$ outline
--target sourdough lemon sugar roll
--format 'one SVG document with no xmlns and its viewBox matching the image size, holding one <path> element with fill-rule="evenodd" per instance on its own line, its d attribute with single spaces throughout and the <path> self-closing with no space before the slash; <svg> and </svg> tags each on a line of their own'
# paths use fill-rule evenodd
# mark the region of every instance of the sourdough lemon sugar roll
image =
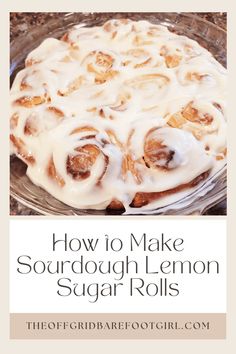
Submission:
<svg viewBox="0 0 236 354">
<path fill-rule="evenodd" d="M 226 70 L 208 51 L 189 38 L 172 33 L 164 26 L 153 24 L 147 21 L 110 20 L 102 26 L 88 28 L 81 25 L 75 26 L 60 39 L 49 38 L 45 40 L 27 56 L 24 69 L 17 74 L 11 89 L 11 98 L 10 137 L 12 150 L 27 166 L 27 174 L 33 183 L 43 188 L 56 198 L 73 207 L 84 209 L 115 209 L 130 213 L 151 212 L 190 194 L 223 167 L 226 161 L 226 127 L 225 94 Z"/>
</svg>

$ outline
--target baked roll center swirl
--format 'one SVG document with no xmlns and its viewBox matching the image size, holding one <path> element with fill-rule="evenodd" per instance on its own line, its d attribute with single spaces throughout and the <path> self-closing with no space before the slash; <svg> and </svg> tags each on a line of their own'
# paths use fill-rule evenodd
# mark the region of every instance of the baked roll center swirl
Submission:
<svg viewBox="0 0 236 354">
<path fill-rule="evenodd" d="M 168 147 L 163 141 L 161 136 L 158 137 L 158 130 L 154 130 L 146 137 L 144 149 L 144 158 L 145 162 L 148 167 L 157 168 L 171 169 L 177 167 L 180 159 L 180 157 L 177 151 L 172 148 Z"/>
</svg>

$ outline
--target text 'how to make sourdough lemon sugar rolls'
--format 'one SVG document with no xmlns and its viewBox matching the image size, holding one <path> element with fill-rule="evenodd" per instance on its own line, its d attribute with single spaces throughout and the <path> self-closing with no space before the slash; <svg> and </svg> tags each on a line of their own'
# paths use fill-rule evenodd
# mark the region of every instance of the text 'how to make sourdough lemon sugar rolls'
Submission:
<svg viewBox="0 0 236 354">
<path fill-rule="evenodd" d="M 73 207 L 82 209 L 119 210 L 128 213 L 147 213 L 176 201 L 191 193 L 208 180 L 224 166 L 226 158 L 226 138 L 225 93 L 226 69 L 205 49 L 189 38 L 172 33 L 163 25 L 155 25 L 147 21 L 110 20 L 102 26 L 89 28 L 82 25 L 75 26 L 60 39 L 49 38 L 45 40 L 27 56 L 24 69 L 17 74 L 11 89 L 11 151 L 27 164 L 27 174 L 33 183 L 43 188 L 56 198 Z"/>
<path fill-rule="evenodd" d="M 211 277 L 220 273 L 220 265 L 218 261 L 214 259 L 202 259 L 198 257 L 189 259 L 183 258 L 176 259 L 161 258 L 161 253 L 166 254 L 174 252 L 180 255 L 184 250 L 184 239 L 179 237 L 175 238 L 170 237 L 162 233 L 159 237 L 155 237 L 145 234 L 130 234 L 124 239 L 129 240 L 128 247 L 131 252 L 129 255 L 123 253 L 116 258 L 110 259 L 105 257 L 96 259 L 92 256 L 99 246 L 104 235 L 100 235 L 95 238 L 83 238 L 81 234 L 76 237 L 71 236 L 66 233 L 62 238 L 53 234 L 52 247 L 53 252 L 58 251 L 67 254 L 67 258 L 60 260 L 56 258 L 50 259 L 44 257 L 38 258 L 26 254 L 22 255 L 17 258 L 17 272 L 23 275 L 41 276 L 46 274 L 52 277 L 57 285 L 55 291 L 59 296 L 64 297 L 75 296 L 79 298 L 83 297 L 89 302 L 94 303 L 104 297 L 115 297 L 125 293 L 132 297 L 141 296 L 155 297 L 177 296 L 185 290 L 178 275 L 202 275 Z M 135 253 L 139 250 L 145 253 L 142 255 Z M 105 250 L 108 251 L 109 247 L 105 246 Z M 72 260 L 71 254 L 76 255 Z M 120 248 L 116 248 L 116 252 Z"/>
</svg>

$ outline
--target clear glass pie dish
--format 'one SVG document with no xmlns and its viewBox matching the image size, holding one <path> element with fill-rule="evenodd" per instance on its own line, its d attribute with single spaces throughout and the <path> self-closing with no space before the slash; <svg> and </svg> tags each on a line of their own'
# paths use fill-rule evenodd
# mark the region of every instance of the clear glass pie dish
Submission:
<svg viewBox="0 0 236 354">
<path fill-rule="evenodd" d="M 10 67 L 11 83 L 17 72 L 24 67 L 24 60 L 28 53 L 40 44 L 42 40 L 48 37 L 60 38 L 65 32 L 75 24 L 82 23 L 88 26 L 101 25 L 109 19 L 114 18 L 129 18 L 133 20 L 140 20 L 146 19 L 153 23 L 160 24 L 167 26 L 170 30 L 195 40 L 201 45 L 209 50 L 222 65 L 226 67 L 226 32 L 218 27 L 198 17 L 189 14 L 175 13 L 70 13 L 66 14 L 58 14 L 44 25 L 30 28 L 27 34 L 19 37 L 11 43 L 11 62 Z M 107 215 L 108 211 L 86 210 L 76 209 L 64 204 L 39 187 L 32 183 L 26 174 L 26 165 L 15 156 L 11 156 L 10 163 L 10 195 L 23 204 L 41 214 L 50 215 Z M 203 214 L 207 210 L 226 198 L 226 164 L 220 171 L 202 184 L 195 190 L 186 197 L 181 199 L 176 202 L 155 210 L 152 214 L 171 215 Z"/>
</svg>

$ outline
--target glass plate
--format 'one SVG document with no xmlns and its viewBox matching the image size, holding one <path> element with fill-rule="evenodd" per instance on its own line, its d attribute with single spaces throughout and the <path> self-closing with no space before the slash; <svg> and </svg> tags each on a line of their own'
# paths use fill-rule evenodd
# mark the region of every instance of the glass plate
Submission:
<svg viewBox="0 0 236 354">
<path fill-rule="evenodd" d="M 21 36 L 11 43 L 11 59 L 10 66 L 11 84 L 18 71 L 24 68 L 24 61 L 28 53 L 40 44 L 45 38 L 52 37 L 59 38 L 70 28 L 76 24 L 83 23 L 88 27 L 101 25 L 108 20 L 112 18 L 129 18 L 133 20 L 148 20 L 153 23 L 164 25 L 177 34 L 184 35 L 195 40 L 201 45 L 210 51 L 221 64 L 226 67 L 226 43 L 227 37 L 225 31 L 213 24 L 196 16 L 185 13 L 166 13 L 78 13 L 56 14 L 54 18 L 42 26 L 35 27 L 31 27 L 28 33 Z M 32 183 L 26 174 L 26 165 L 15 156 L 11 156 L 10 161 L 10 195 L 26 206 L 44 215 L 106 215 L 117 214 L 104 210 L 100 211 L 94 210 L 82 210 L 73 208 L 63 203 L 56 199 L 44 190 Z M 227 187 L 226 180 L 226 164 L 220 171 L 191 194 L 163 208 L 159 208 L 151 215 L 176 215 L 203 214 L 207 210 L 213 206 L 226 198 Z"/>
</svg>

